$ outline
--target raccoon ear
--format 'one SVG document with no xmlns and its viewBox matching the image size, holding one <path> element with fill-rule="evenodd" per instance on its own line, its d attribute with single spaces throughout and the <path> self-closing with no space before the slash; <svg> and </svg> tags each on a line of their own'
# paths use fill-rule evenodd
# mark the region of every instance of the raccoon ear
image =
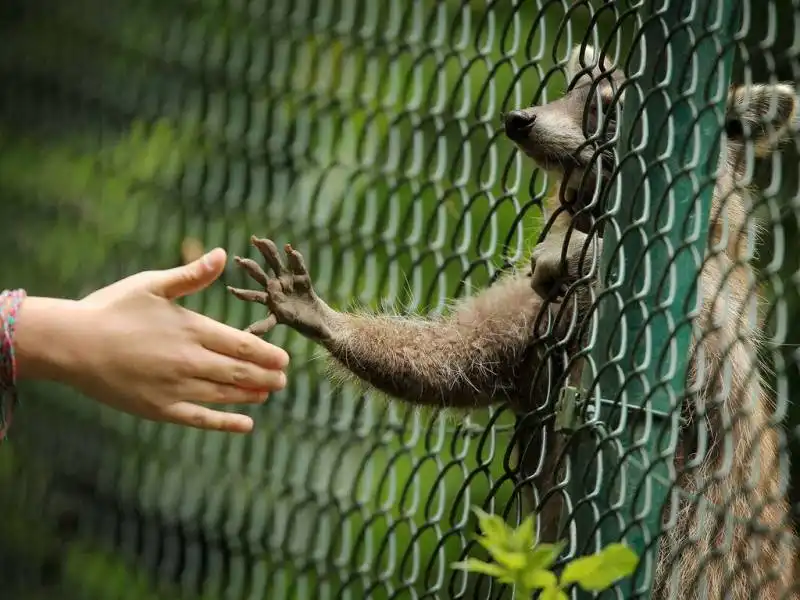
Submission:
<svg viewBox="0 0 800 600">
<path fill-rule="evenodd" d="M 777 84 L 761 84 L 734 86 L 729 90 L 726 119 L 726 133 L 729 140 L 743 143 L 750 141 L 757 156 L 766 156 L 775 150 L 777 145 L 790 131 L 796 123 L 798 103 L 797 92 L 793 85 L 785 83 Z"/>
<path fill-rule="evenodd" d="M 567 81 L 568 85 L 572 84 L 575 78 L 579 73 L 583 77 L 587 77 L 589 72 L 591 76 L 595 76 L 601 72 L 601 67 L 599 62 L 601 54 L 595 47 L 588 44 L 582 47 L 580 44 L 573 47 L 566 66 Z M 611 66 L 607 59 L 603 61 L 602 70 L 610 70 Z"/>
</svg>

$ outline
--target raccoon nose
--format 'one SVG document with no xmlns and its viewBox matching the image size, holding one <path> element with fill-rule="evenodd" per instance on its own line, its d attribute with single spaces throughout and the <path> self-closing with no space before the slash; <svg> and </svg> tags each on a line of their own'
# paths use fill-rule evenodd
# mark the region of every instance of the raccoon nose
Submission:
<svg viewBox="0 0 800 600">
<path fill-rule="evenodd" d="M 526 136 L 529 132 L 534 123 L 536 118 L 534 114 L 521 111 L 512 111 L 505 116 L 505 131 L 507 136 L 512 139 L 517 139 Z"/>
</svg>

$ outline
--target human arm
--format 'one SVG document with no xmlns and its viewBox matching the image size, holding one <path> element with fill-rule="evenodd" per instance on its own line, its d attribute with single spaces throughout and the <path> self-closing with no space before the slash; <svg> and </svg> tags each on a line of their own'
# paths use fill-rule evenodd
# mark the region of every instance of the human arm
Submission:
<svg viewBox="0 0 800 600">
<path fill-rule="evenodd" d="M 42 379 L 65 383 L 93 398 L 125 412 L 153 420 L 235 432 L 247 432 L 253 428 L 252 419 L 245 415 L 218 411 L 193 403 L 228 404 L 253 404 L 263 402 L 269 392 L 282 389 L 286 385 L 285 369 L 289 359 L 285 351 L 245 333 L 177 305 L 172 300 L 201 290 L 218 278 L 225 265 L 225 252 L 218 249 L 191 264 L 169 270 L 142 272 L 112 284 L 78 301 L 30 296 L 24 299 L 17 310 L 13 344 L 17 379 Z"/>
</svg>

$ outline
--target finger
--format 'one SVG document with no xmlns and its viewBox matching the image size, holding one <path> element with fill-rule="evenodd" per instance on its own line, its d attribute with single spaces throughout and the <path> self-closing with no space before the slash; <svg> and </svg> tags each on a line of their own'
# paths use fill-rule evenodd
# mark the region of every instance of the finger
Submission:
<svg viewBox="0 0 800 600">
<path fill-rule="evenodd" d="M 285 369 L 289 363 L 289 356 L 286 351 L 251 334 L 232 327 L 195 313 L 198 321 L 194 328 L 197 332 L 198 341 L 207 349 L 213 352 L 243 361 L 249 362 L 267 369 Z"/>
<path fill-rule="evenodd" d="M 191 374 L 202 380 L 226 386 L 231 386 L 232 390 L 222 389 L 224 393 L 232 393 L 238 389 L 265 392 L 281 391 L 286 385 L 286 376 L 284 372 L 276 368 L 268 368 L 260 366 L 248 361 L 240 360 L 224 355 L 208 351 L 191 365 Z M 222 398 L 216 399 L 212 398 L 208 401 L 236 402 L 241 400 L 226 400 Z M 246 397 L 242 395 L 242 401 L 246 401 Z"/>
<path fill-rule="evenodd" d="M 287 256 L 287 261 L 290 271 L 295 275 L 307 275 L 307 270 L 303 258 L 300 252 L 292 248 L 291 244 L 285 244 L 285 252 Z"/>
<path fill-rule="evenodd" d="M 204 256 L 186 265 L 170 269 L 148 273 L 145 282 L 147 289 L 152 292 L 172 300 L 194 293 L 206 288 L 218 278 L 224 270 L 226 258 L 226 252 L 221 248 L 216 248 Z"/>
<path fill-rule="evenodd" d="M 268 279 L 267 275 L 258 263 L 250 259 L 244 258 L 236 256 L 234 260 L 238 266 L 245 269 L 251 277 L 263 287 L 266 287 Z"/>
<path fill-rule="evenodd" d="M 234 433 L 247 433 L 252 431 L 254 424 L 252 418 L 245 415 L 214 410 L 187 402 L 179 402 L 167 406 L 161 416 L 164 421 L 206 430 L 224 431 Z"/>
<path fill-rule="evenodd" d="M 186 380 L 182 383 L 180 391 L 182 397 L 193 402 L 200 402 L 206 404 L 237 404 L 260 405 L 266 401 L 271 391 L 266 389 L 250 389 L 236 385 L 209 380 L 202 377 L 206 373 L 202 373 L 199 377 Z"/>
<path fill-rule="evenodd" d="M 234 288 L 230 286 L 227 286 L 227 290 L 237 298 L 244 301 L 259 303 L 267 306 L 267 293 L 263 291 Z"/>
<path fill-rule="evenodd" d="M 265 261 L 273 271 L 276 276 L 279 276 L 285 273 L 286 271 L 281 261 L 278 249 L 272 240 L 266 239 L 262 239 L 252 236 L 251 239 L 251 243 L 258 249 Z"/>
<path fill-rule="evenodd" d="M 265 319 L 256 322 L 252 324 L 245 329 L 246 332 L 260 337 L 266 334 L 277 324 L 277 319 L 273 313 Z"/>
</svg>

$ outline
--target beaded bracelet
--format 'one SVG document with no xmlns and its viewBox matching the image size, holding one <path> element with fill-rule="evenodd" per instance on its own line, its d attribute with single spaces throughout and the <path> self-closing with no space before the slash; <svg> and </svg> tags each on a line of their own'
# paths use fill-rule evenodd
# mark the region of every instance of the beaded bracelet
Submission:
<svg viewBox="0 0 800 600">
<path fill-rule="evenodd" d="M 4 290 L 0 295 L 0 442 L 4 439 L 11 424 L 12 414 L 17 402 L 16 385 L 16 363 L 14 349 L 14 335 L 18 309 L 26 297 L 26 290 L 18 289 L 16 290 Z"/>
</svg>

